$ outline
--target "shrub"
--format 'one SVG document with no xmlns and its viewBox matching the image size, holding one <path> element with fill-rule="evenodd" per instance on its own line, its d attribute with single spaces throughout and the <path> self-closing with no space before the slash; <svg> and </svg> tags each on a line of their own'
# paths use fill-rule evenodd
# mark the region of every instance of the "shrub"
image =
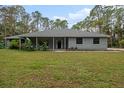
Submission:
<svg viewBox="0 0 124 93">
<path fill-rule="evenodd" d="M 12 40 L 10 43 L 10 47 L 8 48 L 13 49 L 19 49 L 19 40 Z"/>
<path fill-rule="evenodd" d="M 0 41 L 1 41 L 5 38 L 3 36 L 0 36 Z"/>
<path fill-rule="evenodd" d="M 119 43 L 118 40 L 114 40 L 112 43 L 112 47 L 116 47 L 114 48 L 119 47 Z"/>
<path fill-rule="evenodd" d="M 2 40 L 0 43 L 0 49 L 1 49 L 5 48 L 4 43 Z"/>
<path fill-rule="evenodd" d="M 38 50 L 47 51 L 48 49 L 47 42 L 41 42 L 43 43 L 39 46 Z"/>
<path fill-rule="evenodd" d="M 43 42 L 42 49 L 43 47 L 43 51 L 46 51 L 48 49 L 47 42 Z"/>
<path fill-rule="evenodd" d="M 123 38 L 120 42 L 119 40 L 120 47 L 124 48 L 124 40 Z"/>
<path fill-rule="evenodd" d="M 30 39 L 28 38 L 26 38 L 25 42 L 22 47 L 23 50 L 32 51 L 34 50 L 34 48 Z"/>
</svg>

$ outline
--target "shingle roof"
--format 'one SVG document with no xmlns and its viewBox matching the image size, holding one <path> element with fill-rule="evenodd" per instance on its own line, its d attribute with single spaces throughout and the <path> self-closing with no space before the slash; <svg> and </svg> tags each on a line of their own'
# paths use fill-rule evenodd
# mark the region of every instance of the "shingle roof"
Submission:
<svg viewBox="0 0 124 93">
<path fill-rule="evenodd" d="M 61 30 L 50 30 L 38 32 L 34 32 L 20 35 L 17 36 L 19 37 L 108 37 L 110 36 L 106 35 L 95 32 L 80 31 L 76 31 L 71 29 L 65 29 Z"/>
<path fill-rule="evenodd" d="M 7 39 L 19 39 L 20 35 L 17 35 L 15 36 L 4 37 Z"/>
<path fill-rule="evenodd" d="M 101 34 L 96 32 L 90 32 L 82 31 L 78 31 L 67 29 L 65 30 L 50 30 L 38 32 L 34 32 L 26 34 L 20 35 L 22 37 L 108 37 L 108 35 Z"/>
</svg>

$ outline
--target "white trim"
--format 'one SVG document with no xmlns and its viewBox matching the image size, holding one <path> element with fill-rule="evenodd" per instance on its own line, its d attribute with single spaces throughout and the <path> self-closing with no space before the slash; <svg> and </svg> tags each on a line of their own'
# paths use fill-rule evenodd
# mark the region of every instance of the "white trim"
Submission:
<svg viewBox="0 0 124 93">
<path fill-rule="evenodd" d="M 63 49 L 63 40 L 61 40 L 61 49 Z"/>
<path fill-rule="evenodd" d="M 54 36 L 53 38 L 53 52 L 54 50 Z"/>
<path fill-rule="evenodd" d="M 38 38 L 36 36 L 36 50 L 38 50 Z"/>
<path fill-rule="evenodd" d="M 19 38 L 19 48 L 21 51 L 21 38 Z"/>
<path fill-rule="evenodd" d="M 66 49 L 66 37 L 64 37 L 64 49 Z"/>
</svg>

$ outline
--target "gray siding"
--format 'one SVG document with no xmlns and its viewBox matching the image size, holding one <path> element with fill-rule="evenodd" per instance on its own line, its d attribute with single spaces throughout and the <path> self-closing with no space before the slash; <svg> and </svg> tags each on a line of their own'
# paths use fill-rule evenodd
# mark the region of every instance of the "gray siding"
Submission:
<svg viewBox="0 0 124 93">
<path fill-rule="evenodd" d="M 100 38 L 100 44 L 93 44 L 93 38 L 83 38 L 83 44 L 76 44 L 76 38 L 69 38 L 68 44 L 68 48 L 75 48 L 85 50 L 106 50 L 107 48 L 107 38 Z"/>
</svg>

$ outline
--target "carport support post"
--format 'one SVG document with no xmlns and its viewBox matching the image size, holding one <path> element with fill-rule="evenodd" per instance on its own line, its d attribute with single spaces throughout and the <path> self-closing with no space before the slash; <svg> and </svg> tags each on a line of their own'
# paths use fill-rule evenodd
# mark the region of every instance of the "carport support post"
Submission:
<svg viewBox="0 0 124 93">
<path fill-rule="evenodd" d="M 21 50 L 21 37 L 19 37 L 19 50 Z"/>
<path fill-rule="evenodd" d="M 7 48 L 7 40 L 5 36 L 5 48 Z"/>
<path fill-rule="evenodd" d="M 38 50 L 38 38 L 36 36 L 36 50 Z"/>
<path fill-rule="evenodd" d="M 53 38 L 53 52 L 54 50 L 54 36 Z"/>
<path fill-rule="evenodd" d="M 64 37 L 64 49 L 66 49 L 66 37 Z"/>
</svg>

